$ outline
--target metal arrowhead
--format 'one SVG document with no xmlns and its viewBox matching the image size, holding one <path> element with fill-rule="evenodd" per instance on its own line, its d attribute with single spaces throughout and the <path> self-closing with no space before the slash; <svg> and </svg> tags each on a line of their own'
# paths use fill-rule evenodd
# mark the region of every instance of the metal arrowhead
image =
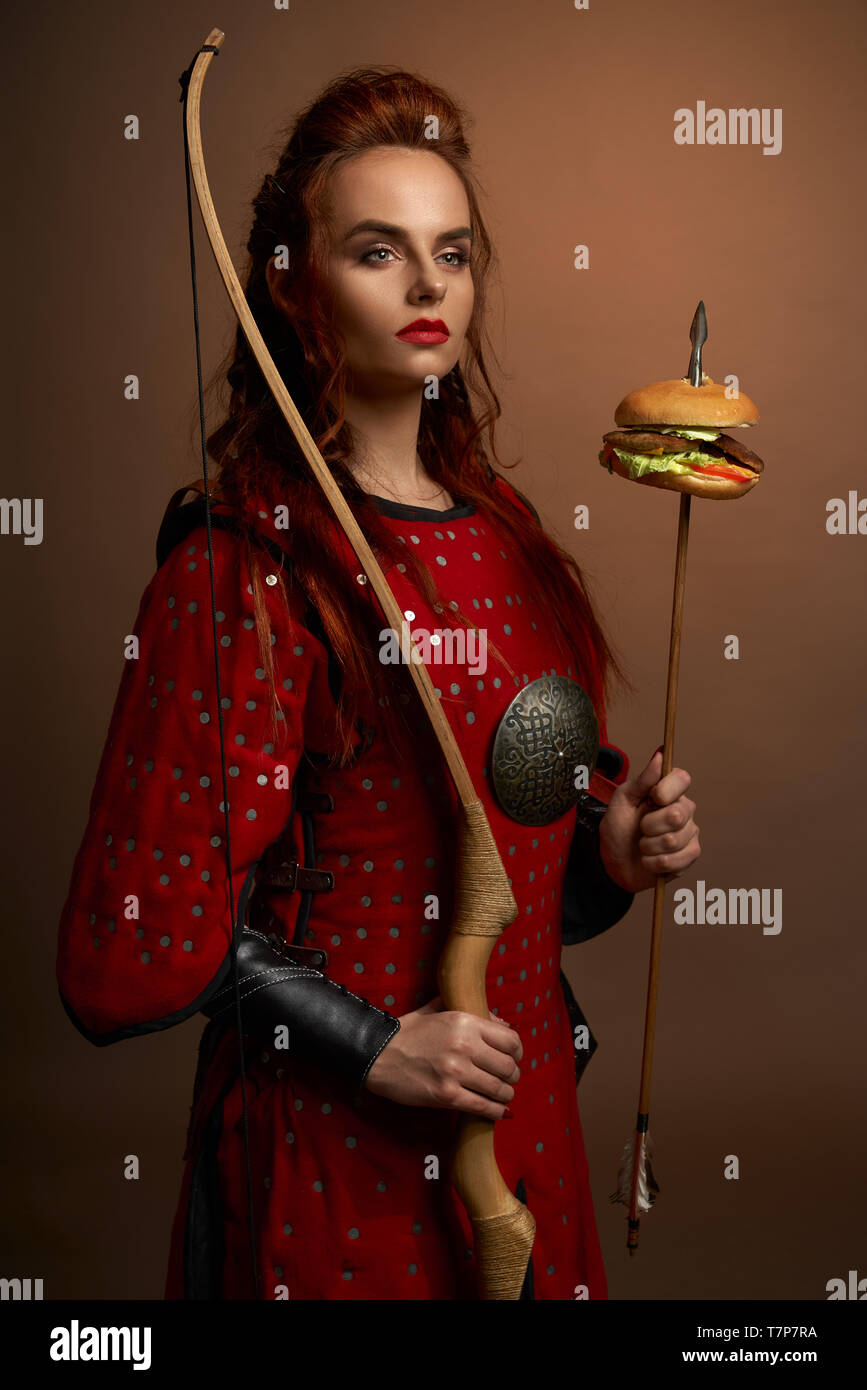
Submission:
<svg viewBox="0 0 867 1390">
<path fill-rule="evenodd" d="M 701 386 L 702 372 L 702 348 L 708 336 L 706 311 L 703 300 L 700 300 L 694 315 L 690 330 L 690 339 L 692 346 L 692 351 L 687 376 L 691 385 L 695 387 Z"/>
</svg>

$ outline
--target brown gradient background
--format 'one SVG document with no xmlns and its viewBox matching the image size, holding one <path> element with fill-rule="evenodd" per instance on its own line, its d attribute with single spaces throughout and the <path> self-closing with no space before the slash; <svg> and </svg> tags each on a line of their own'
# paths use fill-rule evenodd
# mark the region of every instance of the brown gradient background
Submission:
<svg viewBox="0 0 867 1390">
<path fill-rule="evenodd" d="M 636 1110 L 652 893 L 641 894 L 626 919 L 599 939 L 565 952 L 566 968 L 601 1045 L 578 1091 L 612 1299 L 824 1299 L 828 1279 L 867 1269 L 864 1204 L 864 537 L 826 534 L 826 501 L 866 485 L 859 438 L 864 396 L 864 7 L 855 0 L 734 0 L 716 8 L 682 0 L 593 0 L 585 13 L 567 3 L 295 3 L 288 13 L 232 0 L 159 4 L 127 11 L 114 4 L 17 6 L 6 14 L 5 157 L 5 495 L 45 498 L 43 545 L 3 536 L 4 1006 L 7 1111 L 1 1275 L 45 1278 L 45 1297 L 160 1298 L 201 1021 L 99 1051 L 81 1039 L 61 1011 L 54 981 L 56 927 L 121 672 L 121 645 L 153 569 L 155 534 L 170 492 L 195 472 L 195 377 L 177 77 L 215 23 L 228 35 L 206 83 L 203 119 L 207 167 L 226 238 L 239 265 L 253 197 L 289 118 L 341 69 L 367 63 L 401 64 L 442 84 L 470 108 L 475 161 L 502 269 L 490 326 L 503 365 L 500 455 L 584 569 L 638 692 L 613 704 L 608 729 L 639 771 L 661 739 L 678 498 L 612 478 L 596 464 L 598 441 L 627 389 L 687 371 L 689 322 L 700 296 L 709 310 L 705 370 L 717 381 L 733 371 L 762 414 L 748 441 L 766 458 L 765 478 L 747 500 L 693 503 L 675 760 L 692 774 L 704 855 L 675 885 L 783 889 L 783 928 L 674 926 L 669 887 L 651 1121 L 662 1193 L 633 1262 L 625 1256 L 625 1210 L 606 1201 Z M 766 157 L 759 146 L 676 147 L 673 112 L 696 104 L 783 108 L 783 152 Z M 197 221 L 205 371 L 209 375 L 235 330 L 233 315 Z M 123 376 L 140 375 L 142 400 L 123 401 Z M 140 1156 L 141 1181 L 123 1180 L 123 1155 Z M 572 529 L 575 504 L 590 505 L 590 531 Z M 128 112 L 142 120 L 137 144 L 121 138 Z M 590 246 L 590 269 L 571 268 L 576 243 Z M 740 1181 L 723 1180 L 725 1155 L 739 1155 Z M 739 635 L 740 661 L 723 659 L 724 636 Z"/>
</svg>

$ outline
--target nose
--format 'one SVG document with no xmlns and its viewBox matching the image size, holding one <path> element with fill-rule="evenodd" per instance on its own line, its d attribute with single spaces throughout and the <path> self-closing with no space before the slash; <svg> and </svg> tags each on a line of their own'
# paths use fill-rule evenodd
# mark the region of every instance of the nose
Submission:
<svg viewBox="0 0 867 1390">
<path fill-rule="evenodd" d="M 421 271 L 413 287 L 410 297 L 413 303 L 425 303 L 441 301 L 445 294 L 446 284 L 437 274 L 434 268 L 428 270 Z"/>
</svg>

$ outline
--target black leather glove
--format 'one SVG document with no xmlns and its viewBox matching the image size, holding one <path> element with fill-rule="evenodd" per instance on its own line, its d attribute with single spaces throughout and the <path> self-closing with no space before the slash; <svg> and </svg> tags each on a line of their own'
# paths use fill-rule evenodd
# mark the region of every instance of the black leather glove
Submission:
<svg viewBox="0 0 867 1390">
<path fill-rule="evenodd" d="M 288 1058 L 299 1057 L 362 1087 L 373 1062 L 400 1028 L 399 1020 L 331 980 L 319 970 L 298 961 L 323 958 L 308 948 L 297 948 L 254 930 L 244 929 L 237 947 L 238 974 L 243 1028 L 248 1034 L 273 1040 L 275 1028 L 284 1024 L 289 1030 Z M 210 1018 L 231 1027 L 235 1021 L 235 990 L 231 972 L 226 983 L 201 1010 Z"/>
</svg>

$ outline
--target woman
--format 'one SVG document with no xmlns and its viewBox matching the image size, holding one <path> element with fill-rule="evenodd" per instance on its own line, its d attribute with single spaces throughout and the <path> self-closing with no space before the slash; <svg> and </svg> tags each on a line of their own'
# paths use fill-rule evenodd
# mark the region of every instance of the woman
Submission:
<svg viewBox="0 0 867 1390">
<path fill-rule="evenodd" d="M 456 796 L 426 718 L 367 583 L 239 333 L 227 374 L 233 390 L 227 419 L 207 442 L 220 471 L 210 547 L 200 504 L 173 498 L 158 541 L 159 568 L 143 597 L 60 930 L 60 991 L 76 1026 L 98 1044 L 167 1026 L 203 1010 L 212 1020 L 203 1036 L 167 1288 L 169 1298 L 472 1298 L 476 1275 L 469 1224 L 447 1172 L 461 1114 L 497 1120 L 498 1166 L 538 1223 L 524 1297 L 607 1297 L 575 1093 L 574 1002 L 560 972 L 561 943 L 604 931 L 661 872 L 680 873 L 701 853 L 686 771 L 661 776 L 661 752 L 630 780 L 624 755 L 608 745 L 603 696 L 609 674 L 622 675 L 596 619 L 577 565 L 545 535 L 534 511 L 494 468 L 493 423 L 500 411 L 480 346 L 491 248 L 473 188 L 459 110 L 445 93 L 411 74 L 370 68 L 339 78 L 304 113 L 255 202 L 246 295 L 290 391 L 379 559 L 413 633 L 427 635 L 431 671 L 510 876 L 519 914 L 497 946 L 487 974 L 490 1020 L 442 1008 L 435 971 L 453 909 Z M 595 832 L 578 823 L 575 807 L 541 826 L 524 824 L 500 807 L 490 784 L 491 740 L 516 690 L 555 670 L 582 685 L 597 711 L 610 802 Z M 210 563 L 222 679 L 213 681 Z M 239 1007 L 230 970 L 231 922 L 237 922 Z M 240 1008 L 245 1048 L 242 1072 L 235 1026 Z"/>
</svg>

